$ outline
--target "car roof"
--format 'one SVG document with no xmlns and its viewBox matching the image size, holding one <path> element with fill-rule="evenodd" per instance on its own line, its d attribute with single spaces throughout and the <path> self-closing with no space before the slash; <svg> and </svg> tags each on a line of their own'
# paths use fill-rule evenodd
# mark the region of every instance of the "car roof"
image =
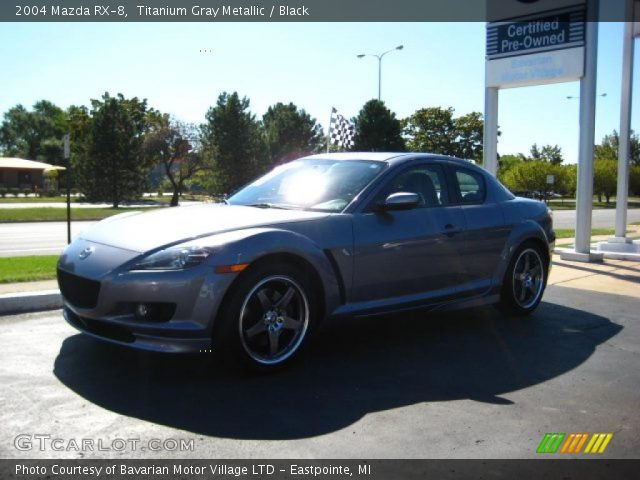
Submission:
<svg viewBox="0 0 640 480">
<path fill-rule="evenodd" d="M 333 153 L 324 153 L 303 157 L 305 159 L 315 159 L 338 160 L 360 160 L 383 161 L 387 161 L 393 158 L 410 155 L 411 154 L 396 152 L 335 152 Z"/>
<path fill-rule="evenodd" d="M 392 161 L 396 163 L 418 159 L 423 159 L 428 158 L 444 160 L 464 166 L 468 166 L 472 165 L 478 168 L 474 162 L 455 157 L 438 154 L 417 152 L 337 152 L 333 153 L 322 153 L 304 157 L 298 160 L 307 159 L 340 160 L 364 160 L 386 162 Z"/>
</svg>

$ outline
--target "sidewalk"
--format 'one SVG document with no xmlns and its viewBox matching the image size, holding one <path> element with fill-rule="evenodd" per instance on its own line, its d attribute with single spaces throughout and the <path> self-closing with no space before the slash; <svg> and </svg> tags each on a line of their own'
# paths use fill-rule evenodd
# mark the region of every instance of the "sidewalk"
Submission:
<svg viewBox="0 0 640 480">
<path fill-rule="evenodd" d="M 602 263 L 592 263 L 572 262 L 560 260 L 559 255 L 554 255 L 548 285 L 556 285 L 590 291 L 630 296 L 640 299 L 640 262 L 607 259 Z M 6 284 L 0 284 L 0 315 L 5 315 L 13 313 L 22 313 L 41 310 L 49 310 L 61 308 L 62 304 L 56 280 Z M 573 239 L 563 239 L 570 243 Z"/>
<path fill-rule="evenodd" d="M 54 310 L 62 307 L 62 301 L 56 280 L 47 280 L 49 281 L 26 282 L 7 284 L 0 284 L 0 316 L 9 314 L 22 313 L 45 310 Z"/>
<path fill-rule="evenodd" d="M 621 260 L 606 259 L 601 263 L 593 263 L 573 262 L 561 260 L 559 255 L 554 255 L 548 285 L 555 285 L 583 290 L 634 297 L 640 300 L 640 262 Z"/>
<path fill-rule="evenodd" d="M 58 289 L 57 280 L 46 280 L 44 281 L 14 283 L 0 284 L 0 296 L 3 295 L 17 293 L 42 291 Z"/>
</svg>

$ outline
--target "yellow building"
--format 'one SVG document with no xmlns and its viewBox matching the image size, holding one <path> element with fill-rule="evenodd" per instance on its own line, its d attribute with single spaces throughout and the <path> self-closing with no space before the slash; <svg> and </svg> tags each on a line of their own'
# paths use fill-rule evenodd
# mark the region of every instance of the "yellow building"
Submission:
<svg viewBox="0 0 640 480">
<path fill-rule="evenodd" d="M 63 167 L 35 161 L 18 158 L 6 157 L 0 157 L 0 187 L 9 188 L 18 188 L 22 190 L 29 189 L 33 191 L 42 189 L 43 185 L 43 175 L 45 171 L 54 170 L 66 170 Z"/>
</svg>

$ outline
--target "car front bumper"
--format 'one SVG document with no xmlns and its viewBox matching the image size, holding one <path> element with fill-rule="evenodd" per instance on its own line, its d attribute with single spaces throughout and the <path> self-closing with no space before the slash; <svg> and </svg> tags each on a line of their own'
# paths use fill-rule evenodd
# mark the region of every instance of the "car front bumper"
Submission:
<svg viewBox="0 0 640 480">
<path fill-rule="evenodd" d="M 207 264 L 180 271 L 129 271 L 125 266 L 140 254 L 80 240 L 70 245 L 64 253 L 58 265 L 58 280 L 64 304 L 64 316 L 68 323 L 77 329 L 94 337 L 114 343 L 140 349 L 167 352 L 196 352 L 211 348 L 214 323 L 223 298 L 237 274 L 217 274 L 212 266 Z M 95 246 L 95 251 L 87 260 L 79 260 L 76 251 Z M 138 309 L 141 305 L 147 307 L 150 315 L 141 316 Z"/>
<path fill-rule="evenodd" d="M 211 338 L 182 338 L 159 336 L 141 332 L 129 325 L 80 317 L 66 306 L 63 311 L 64 318 L 70 325 L 83 333 L 100 340 L 115 344 L 149 351 L 173 353 L 184 353 L 203 352 L 212 348 Z"/>
</svg>

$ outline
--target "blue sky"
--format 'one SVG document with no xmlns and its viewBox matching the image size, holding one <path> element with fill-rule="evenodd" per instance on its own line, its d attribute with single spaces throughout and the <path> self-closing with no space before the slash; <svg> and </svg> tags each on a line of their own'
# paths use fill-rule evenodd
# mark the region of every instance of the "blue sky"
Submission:
<svg viewBox="0 0 640 480">
<path fill-rule="evenodd" d="M 0 113 L 19 103 L 29 107 L 38 99 L 48 99 L 63 107 L 73 104 L 88 104 L 91 98 L 99 98 L 104 91 L 146 98 L 151 106 L 185 121 L 202 123 L 205 113 L 222 91 L 236 91 L 251 98 L 251 110 L 260 117 L 272 103 L 291 101 L 306 109 L 326 128 L 332 104 L 346 116 L 354 116 L 366 101 L 377 96 L 377 59 L 371 58 L 356 59 L 358 53 L 379 53 L 403 43 L 405 49 L 388 54 L 383 61 L 382 99 L 402 119 L 419 108 L 434 106 L 453 107 L 458 114 L 484 110 L 484 23 L 306 23 L 292 24 L 260 23 L 73 23 L 4 23 L 0 31 L 0 63 L 4 68 L 0 81 Z M 560 144 L 567 162 L 577 161 L 579 102 L 565 97 L 579 95 L 579 82 L 501 90 L 499 154 L 527 152 L 532 144 Z M 598 93 L 608 93 L 597 102 L 596 142 L 619 125 L 622 23 L 604 23 L 600 25 Z M 640 74 L 633 81 L 637 93 L 633 106 L 638 105 Z M 635 109 L 632 126 L 639 130 L 640 113 Z"/>
</svg>

